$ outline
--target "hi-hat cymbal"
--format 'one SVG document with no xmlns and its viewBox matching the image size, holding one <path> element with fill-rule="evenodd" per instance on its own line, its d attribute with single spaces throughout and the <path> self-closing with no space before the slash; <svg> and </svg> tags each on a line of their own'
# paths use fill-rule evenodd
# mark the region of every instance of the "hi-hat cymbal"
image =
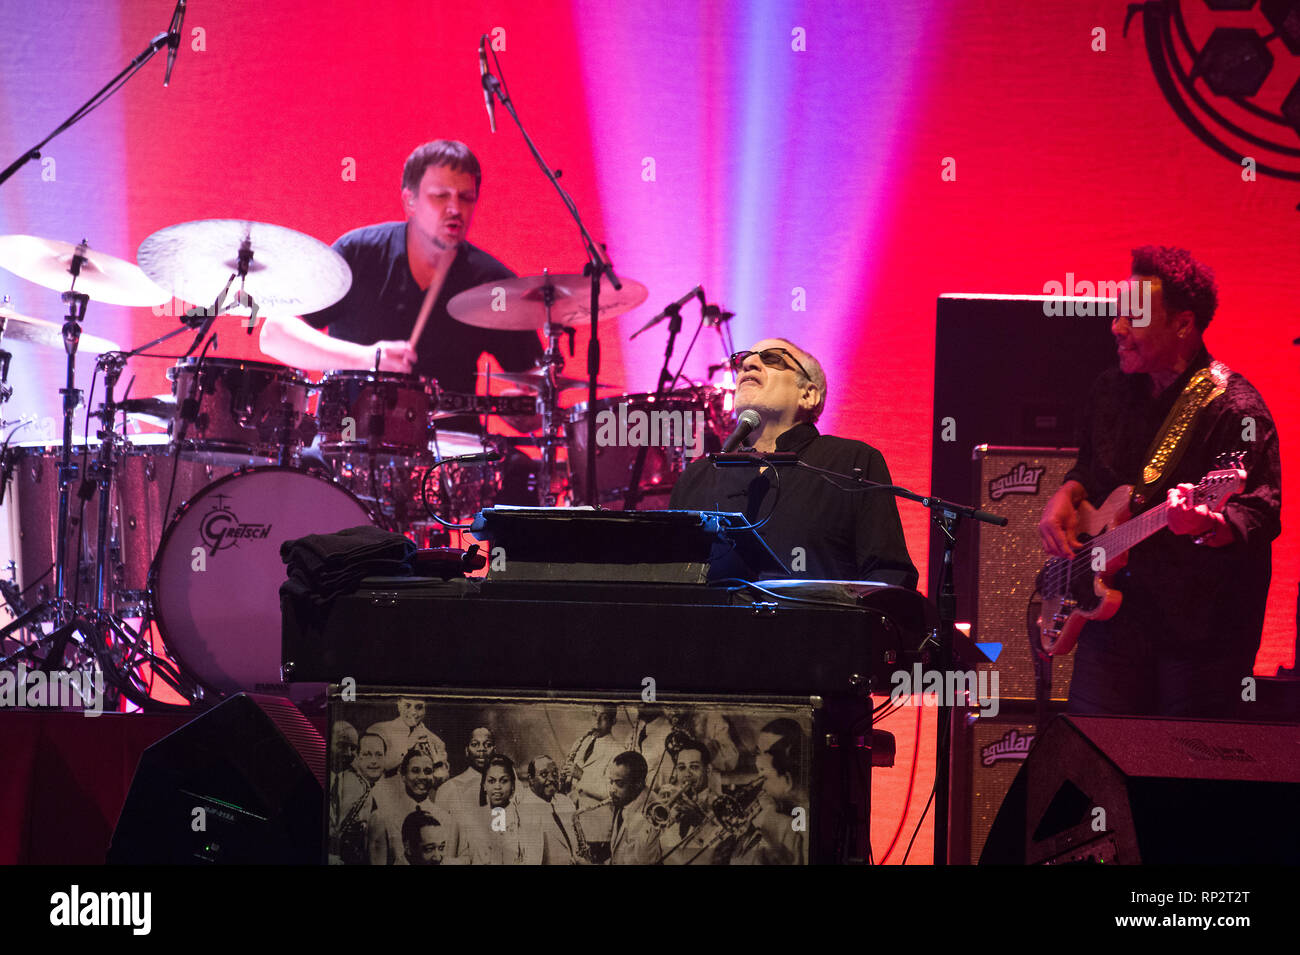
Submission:
<svg viewBox="0 0 1300 955">
<path fill-rule="evenodd" d="M 252 258 L 242 285 L 264 315 L 302 315 L 316 312 L 342 299 L 352 284 L 351 270 L 342 256 L 319 240 L 291 229 L 265 223 L 233 219 L 210 219 L 181 223 L 161 229 L 143 240 L 136 257 L 145 273 L 179 299 L 197 305 L 208 306 L 216 300 L 232 274 L 238 271 L 241 246 L 247 239 Z M 247 308 L 234 310 L 231 314 L 248 314 Z M 237 279 L 231 291 L 240 289 Z"/>
<path fill-rule="evenodd" d="M 540 391 L 544 373 L 540 368 L 528 371 L 520 372 L 495 372 L 490 375 L 491 381 L 502 381 L 535 391 Z M 566 390 L 578 388 L 584 389 L 588 388 L 588 380 L 556 375 L 556 382 L 558 390 Z M 598 389 L 620 391 L 622 387 L 608 384 L 598 384 Z M 480 370 L 479 377 L 486 380 L 489 376 Z"/>
<path fill-rule="evenodd" d="M 17 341 L 44 347 L 64 349 L 61 324 L 25 316 L 15 312 L 4 303 L 0 303 L 0 344 Z M 78 339 L 78 352 L 98 354 L 121 350 L 120 344 L 83 332 Z"/>
<path fill-rule="evenodd" d="M 157 285 L 135 264 L 99 251 L 65 242 L 26 235 L 0 235 L 0 266 L 31 282 L 56 291 L 74 290 L 86 294 L 91 301 L 114 305 L 144 307 L 162 304 L 168 299 L 168 293 Z M 75 280 L 69 271 L 73 258 L 80 249 L 85 259 Z"/>
<path fill-rule="evenodd" d="M 560 274 L 515 277 L 488 282 L 460 293 L 449 301 L 448 310 L 454 319 L 473 326 L 506 330 L 541 330 L 545 322 L 545 289 L 549 284 L 554 296 L 551 311 L 552 323 L 568 325 L 590 325 L 591 280 L 584 275 Z M 626 278 L 619 278 L 624 288 L 616 291 L 605 275 L 600 288 L 600 318 L 604 319 L 620 315 L 643 303 L 648 296 L 648 290 L 642 283 Z"/>
</svg>

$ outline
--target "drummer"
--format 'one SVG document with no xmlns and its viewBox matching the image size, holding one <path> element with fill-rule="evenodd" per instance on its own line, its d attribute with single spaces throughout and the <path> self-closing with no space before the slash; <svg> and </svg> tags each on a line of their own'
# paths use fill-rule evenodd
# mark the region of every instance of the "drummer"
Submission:
<svg viewBox="0 0 1300 955">
<path fill-rule="evenodd" d="M 475 390 L 476 361 L 483 351 L 492 354 L 506 371 L 530 370 L 543 351 L 535 331 L 505 331 L 475 327 L 455 321 L 448 313 L 447 302 L 459 292 L 515 274 L 495 258 L 466 241 L 481 186 L 480 163 L 464 143 L 440 139 L 418 146 L 405 162 L 400 198 L 406 220 L 361 227 L 345 234 L 333 244 L 352 269 L 353 282 L 347 294 L 333 306 L 302 317 L 267 317 L 259 334 L 262 352 L 295 368 L 312 371 L 362 369 L 415 374 L 435 378 L 442 389 L 471 395 Z M 409 342 L 428 289 L 437 285 L 436 296 L 422 333 L 413 346 Z M 439 427 L 455 431 L 476 431 L 474 418 L 440 420 Z"/>
</svg>

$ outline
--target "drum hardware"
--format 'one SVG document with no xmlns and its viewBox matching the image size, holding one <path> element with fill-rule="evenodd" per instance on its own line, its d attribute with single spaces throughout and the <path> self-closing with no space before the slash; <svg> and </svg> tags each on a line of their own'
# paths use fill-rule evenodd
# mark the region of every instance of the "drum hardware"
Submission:
<svg viewBox="0 0 1300 955">
<path fill-rule="evenodd" d="M 544 370 L 539 368 L 521 372 L 505 372 L 499 371 L 491 373 L 491 379 L 504 381 L 537 392 L 541 391 Z M 585 379 L 556 375 L 555 383 L 558 390 L 587 389 L 589 382 Z M 621 386 L 601 383 L 597 385 L 599 389 L 621 391 Z M 497 400 L 523 397 L 525 396 L 502 396 L 492 396 Z M 507 412 L 493 411 L 494 414 L 506 414 L 518 412 Z M 480 377 L 487 377 L 484 372 L 480 372 Z"/>
<path fill-rule="evenodd" d="M 465 394 L 454 392 L 440 391 L 438 395 L 438 405 L 435 418 L 453 417 L 468 414 L 479 416 L 487 415 L 508 417 L 515 416 L 533 415 L 537 413 L 537 399 L 534 394 L 496 395 Z"/>
<path fill-rule="evenodd" d="M 72 461 L 73 415 L 83 396 L 75 381 L 75 360 L 87 307 L 92 299 L 122 304 L 158 304 L 157 289 L 132 265 L 102 254 L 90 255 L 85 241 L 75 246 L 22 236 L 0 237 L 0 263 L 39 284 L 54 285 L 58 266 L 65 264 L 72 278 L 67 291 L 60 293 L 69 310 L 60 334 L 68 359 L 63 398 L 63 441 L 59 452 L 54 565 L 55 592 L 24 612 L 0 630 L 0 642 L 24 630 L 30 637 L 0 662 L 2 667 L 23 659 L 37 660 L 37 649 L 46 648 L 39 666 L 48 672 L 63 666 L 70 646 L 79 662 L 93 661 L 113 689 L 138 703 L 148 700 L 147 688 L 131 685 L 130 670 L 122 670 L 121 665 L 137 655 L 141 637 L 104 609 L 107 559 L 107 501 L 112 475 L 114 440 L 112 429 L 116 414 L 111 392 L 127 357 L 117 351 L 106 352 L 96 363 L 113 382 L 101 418 L 105 426 L 92 480 L 83 480 L 79 496 L 86 502 L 98 488 L 101 494 L 94 607 L 83 607 L 67 599 L 71 488 L 81 468 Z M 43 336 L 48 345 L 48 330 L 26 320 L 9 326 L 14 316 L 8 315 L 4 325 L 32 332 L 27 337 Z M 168 679 L 165 661 L 156 661 L 155 672 Z M 55 628 L 46 635 L 39 625 L 51 621 Z"/>
<path fill-rule="evenodd" d="M 10 299 L 7 295 L 0 302 L 0 342 L 7 340 L 51 348 L 63 348 L 62 328 L 59 324 L 18 314 L 10 306 Z M 82 332 L 78 342 L 78 352 L 94 354 L 118 350 L 120 346 L 110 340 Z M 7 380 L 8 366 L 11 356 L 7 351 L 0 351 L 4 364 L 0 368 L 0 380 Z M 0 394 L 6 399 L 10 396 L 0 390 Z"/>
<path fill-rule="evenodd" d="M 149 683 L 155 676 L 193 700 L 193 686 L 166 660 L 154 654 L 146 639 L 120 616 L 121 568 L 131 554 L 124 550 L 124 536 L 136 528 L 114 526 L 115 480 L 123 466 L 122 447 L 127 441 L 113 430 L 122 405 L 115 400 L 116 384 L 129 358 L 187 330 L 185 324 L 133 352 L 121 352 L 115 344 L 80 332 L 90 299 L 126 304 L 159 304 L 167 298 L 135 265 L 77 246 L 20 236 L 0 238 L 0 262 L 39 284 L 58 286 L 52 277 L 66 264 L 72 287 L 62 295 L 70 311 L 57 339 L 68 354 L 68 370 L 63 394 L 64 414 L 63 440 L 57 450 L 57 501 L 50 508 L 56 523 L 52 535 L 54 590 L 30 608 L 16 583 L 4 594 L 18 617 L 0 631 L 0 639 L 13 638 L 19 645 L 0 662 L 0 666 L 30 659 L 49 672 L 64 665 L 70 652 L 73 665 L 95 665 L 112 691 L 139 705 L 166 708 L 149 697 Z M 102 425 L 96 434 L 97 453 L 93 464 L 87 464 L 90 448 L 82 449 L 80 466 L 73 462 L 72 411 L 81 404 L 82 392 L 75 387 L 75 356 L 87 344 L 101 353 L 95 365 L 105 376 L 105 401 L 95 413 Z M 48 346 L 54 344 L 53 325 L 7 311 L 0 318 L 0 329 L 16 339 Z M 74 575 L 80 588 L 82 560 L 94 568 L 93 597 L 83 602 L 78 589 L 68 600 L 69 581 Z M 6 487 L 13 480 L 15 467 L 25 456 L 6 442 L 3 477 Z M 93 511 L 96 527 L 92 545 L 84 509 L 97 492 L 100 498 Z M 71 491 L 80 476 L 77 490 L 82 512 L 73 525 Z M 17 526 L 39 541 L 38 521 Z M 54 624 L 52 633 L 44 633 L 42 623 Z M 141 669 L 148 666 L 152 675 L 146 680 Z M 44 573 L 26 586 L 30 589 L 44 577 Z"/>
<path fill-rule="evenodd" d="M 447 520 L 438 514 L 435 506 L 430 502 L 428 494 L 429 484 L 438 473 L 438 469 L 446 465 L 480 465 L 493 464 L 503 460 L 504 454 L 498 450 L 488 450 L 481 452 L 442 456 L 429 466 L 420 480 L 420 496 L 429 518 L 447 529 L 466 530 L 471 527 L 471 523 L 456 523 Z M 442 484 L 442 492 L 446 498 L 450 499 L 452 494 L 451 488 L 446 484 Z"/>
<path fill-rule="evenodd" d="M 118 401 L 118 410 L 129 418 L 165 428 L 169 427 L 178 412 L 178 403 L 172 394 L 164 394 Z"/>
<path fill-rule="evenodd" d="M 510 114 L 543 174 L 555 189 L 574 220 L 582 237 L 586 259 L 582 275 L 556 277 L 564 285 L 572 278 L 574 288 L 589 288 L 589 305 L 581 305 L 572 294 L 553 316 L 551 302 L 545 306 L 545 320 L 548 324 L 558 318 L 561 325 L 591 324 L 591 333 L 588 345 L 586 371 L 590 381 L 588 401 L 595 404 L 600 373 L 599 319 L 620 314 L 642 303 L 648 293 L 644 286 L 631 280 L 624 283 L 616 274 L 604 245 L 596 242 L 580 216 L 576 203 L 559 182 L 560 173 L 549 166 L 524 127 L 505 84 L 487 70 L 486 58 L 481 63 L 481 82 L 490 99 L 497 97 Z M 554 434 L 547 420 L 548 444 L 544 449 L 542 477 L 544 504 L 553 500 L 550 480 L 554 451 Z M 591 490 L 590 504 L 595 502 L 595 462 L 593 457 L 588 463 L 588 486 Z M 594 418 L 588 422 L 587 445 L 596 444 Z M 548 400 L 544 394 L 544 418 L 548 409 L 553 419 L 554 410 L 553 397 Z M 507 311 L 518 302 L 507 301 Z M 547 387 L 553 391 L 554 378 Z M 601 305 L 602 294 L 606 300 L 606 306 Z M 548 276 L 545 284 L 552 284 Z"/>
<path fill-rule="evenodd" d="M 661 396 L 672 389 L 681 376 L 687 361 L 703 328 L 710 325 L 718 329 L 725 342 L 727 337 L 722 327 L 730 316 L 729 312 L 725 320 L 719 307 L 709 305 L 701 284 L 696 287 L 668 306 L 634 334 L 632 338 L 666 318 L 670 320 L 663 365 L 658 378 L 655 396 Z M 700 322 L 675 375 L 670 375 L 670 364 L 677 337 L 681 330 L 681 308 L 693 298 L 698 298 L 701 308 Z M 637 451 L 628 481 L 624 499 L 624 510 L 635 510 L 639 504 L 642 492 L 642 477 L 649 450 L 648 445 L 642 445 Z"/>
<path fill-rule="evenodd" d="M 628 418 L 643 415 L 652 420 L 657 416 L 665 430 L 659 430 L 659 443 L 642 442 L 636 447 L 620 444 L 594 448 L 600 504 L 608 505 L 624 500 L 630 486 L 636 457 L 644 451 L 645 461 L 639 486 L 638 500 L 652 494 L 666 498 L 691 457 L 683 439 L 689 423 L 693 443 L 707 451 L 721 447 L 721 439 L 730 429 L 730 415 L 725 409 L 727 392 L 715 386 L 696 386 L 656 396 L 652 394 L 617 395 L 600 399 L 593 408 L 583 401 L 567 409 L 566 430 L 569 477 L 576 499 L 587 500 L 586 466 L 588 461 L 587 422 L 609 413 L 621 420 L 621 406 L 626 406 Z"/>
</svg>

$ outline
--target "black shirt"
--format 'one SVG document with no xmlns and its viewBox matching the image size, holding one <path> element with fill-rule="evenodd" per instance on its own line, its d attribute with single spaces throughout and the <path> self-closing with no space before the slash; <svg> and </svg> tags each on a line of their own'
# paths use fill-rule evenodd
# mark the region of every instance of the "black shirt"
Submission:
<svg viewBox="0 0 1300 955">
<path fill-rule="evenodd" d="M 779 478 L 746 468 L 715 468 L 707 459 L 688 465 L 672 492 L 670 508 L 741 512 L 754 523 L 771 514 L 758 532 L 795 576 L 819 579 L 872 580 L 915 588 L 919 577 L 908 553 L 894 497 L 887 491 L 848 491 L 837 489 L 825 477 L 794 467 L 781 467 Z M 794 451 L 803 463 L 848 475 L 861 468 L 861 476 L 884 485 L 892 483 L 883 455 L 877 449 L 858 441 L 820 434 L 814 425 L 802 422 L 777 438 L 777 451 Z M 803 562 L 795 549 L 802 548 Z"/>
<path fill-rule="evenodd" d="M 332 336 L 356 343 L 406 339 L 412 331 L 425 295 L 411 275 L 406 249 L 406 222 L 391 222 L 356 229 L 340 237 L 333 246 L 351 266 L 353 281 L 348 293 L 336 304 L 303 318 L 315 328 L 326 328 Z M 458 293 L 489 281 L 515 276 L 501 262 L 469 243 L 461 242 L 416 348 L 419 357 L 414 373 L 435 378 L 442 389 L 467 394 L 475 393 L 477 357 L 483 352 L 491 353 L 508 372 L 530 369 L 543 351 L 537 334 L 531 331 L 501 331 L 474 327 L 454 320 L 447 310 L 447 302 Z"/>
<path fill-rule="evenodd" d="M 1162 503 L 1168 489 L 1179 483 L 1196 484 L 1216 466 L 1217 454 L 1245 450 L 1246 487 L 1243 493 L 1229 498 L 1222 510 L 1235 541 L 1221 549 L 1196 544 L 1192 537 L 1161 530 L 1133 548 L 1116 584 L 1124 596 L 1115 624 L 1139 628 L 1155 645 L 1212 641 L 1259 647 L 1271 570 L 1271 542 L 1280 532 L 1280 461 L 1276 429 L 1262 397 L 1241 374 L 1232 373 L 1224 393 L 1200 412 L 1182 457 L 1167 479 L 1150 493 L 1146 507 Z M 1115 367 L 1102 374 L 1093 385 L 1084 411 L 1078 462 L 1065 478 L 1080 481 L 1091 504 L 1098 507 L 1118 485 L 1139 483 L 1149 447 L 1188 380 L 1212 360 L 1203 348 L 1183 374 L 1159 395 L 1151 396 L 1149 375 L 1125 374 Z"/>
</svg>

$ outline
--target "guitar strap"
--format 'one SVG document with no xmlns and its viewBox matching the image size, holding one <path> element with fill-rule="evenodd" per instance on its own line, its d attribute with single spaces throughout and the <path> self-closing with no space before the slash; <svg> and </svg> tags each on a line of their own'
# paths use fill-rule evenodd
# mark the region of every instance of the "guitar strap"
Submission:
<svg viewBox="0 0 1300 955">
<path fill-rule="evenodd" d="M 1148 462 L 1143 469 L 1141 483 L 1135 486 L 1131 498 L 1135 510 L 1144 506 L 1154 491 L 1176 467 L 1186 449 L 1196 421 L 1202 411 L 1224 393 L 1231 370 L 1222 362 L 1215 360 L 1192 376 L 1171 409 L 1146 454 Z"/>
</svg>

